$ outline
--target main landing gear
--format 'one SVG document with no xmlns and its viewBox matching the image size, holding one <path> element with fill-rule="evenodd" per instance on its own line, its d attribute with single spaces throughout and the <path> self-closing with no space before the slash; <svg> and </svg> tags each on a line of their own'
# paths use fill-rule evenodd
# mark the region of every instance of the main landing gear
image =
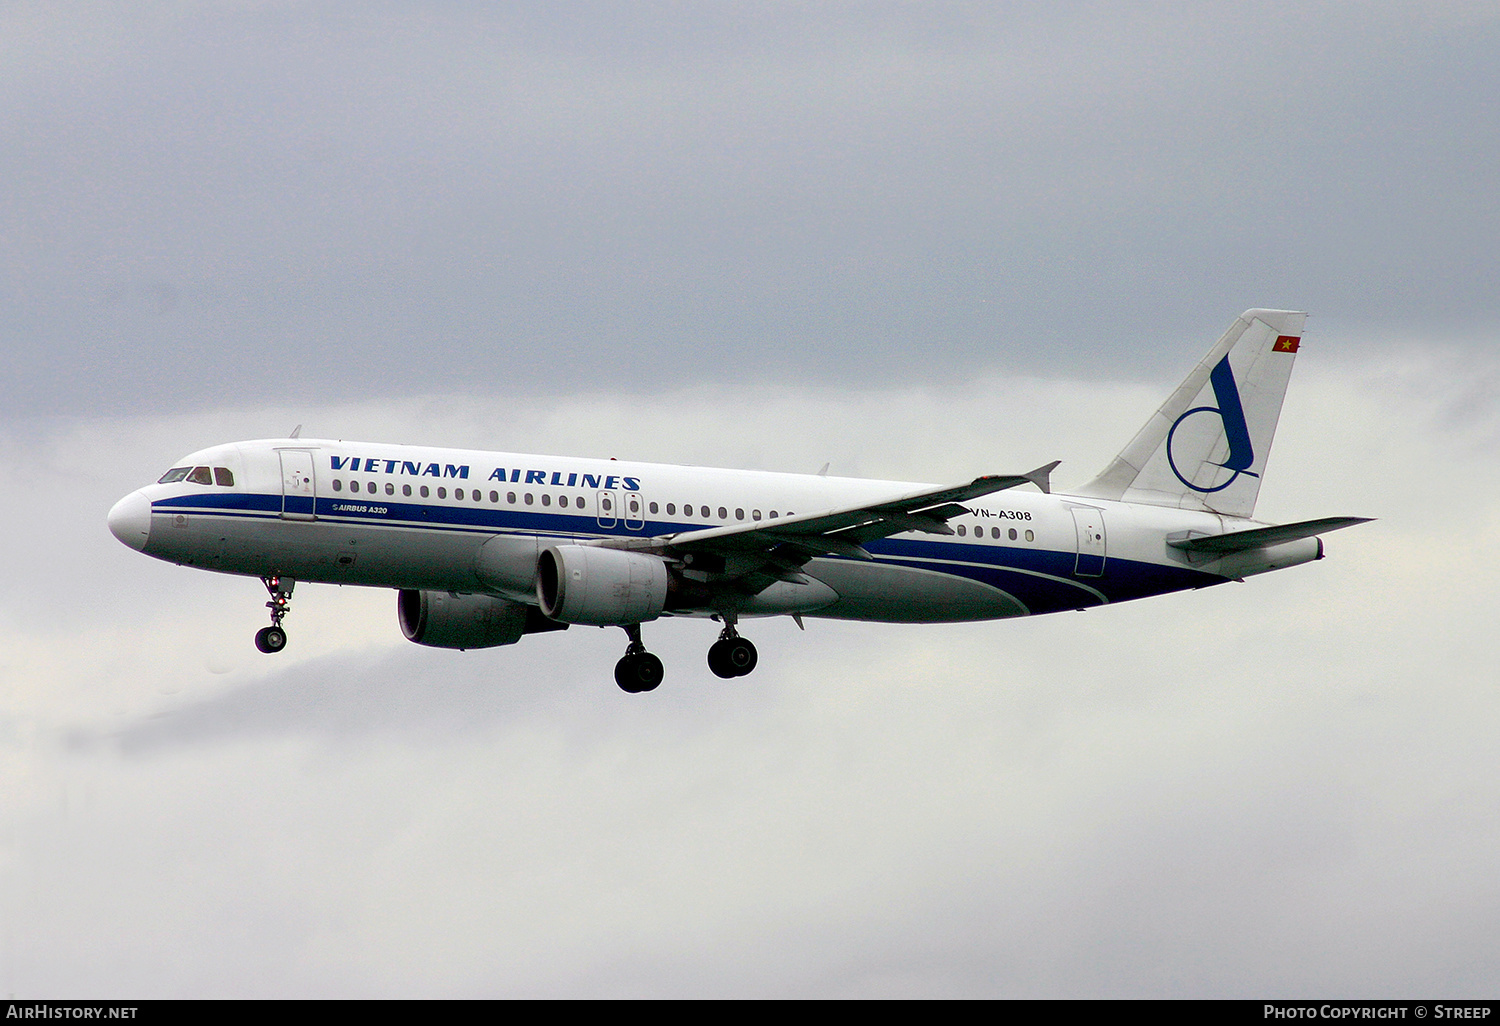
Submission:
<svg viewBox="0 0 1500 1026">
<path fill-rule="evenodd" d="M 661 682 L 664 676 L 664 668 L 661 659 L 645 650 L 641 639 L 640 624 L 623 627 L 630 640 L 625 654 L 615 665 L 615 678 L 618 686 L 627 693 L 640 693 L 654 690 Z"/>
<path fill-rule="evenodd" d="M 710 669 L 718 677 L 727 679 L 747 675 L 755 669 L 758 661 L 757 649 L 749 640 L 739 636 L 736 627 L 736 618 L 731 614 L 724 617 L 725 625 L 718 640 L 710 647 L 707 658 Z"/>
<path fill-rule="evenodd" d="M 268 654 L 279 652 L 287 645 L 287 632 L 280 626 L 289 609 L 289 605 L 295 582 L 292 578 L 283 578 L 278 575 L 260 578 L 272 597 L 266 604 L 270 610 L 272 624 L 258 631 L 255 637 L 255 643 L 258 650 Z"/>
<path fill-rule="evenodd" d="M 656 656 L 646 651 L 642 642 L 640 624 L 623 626 L 630 640 L 625 654 L 615 665 L 615 679 L 620 688 L 628 693 L 640 693 L 654 690 L 661 682 L 664 676 L 663 662 Z M 708 650 L 708 664 L 714 675 L 727 679 L 746 675 L 756 668 L 758 656 L 755 646 L 748 640 L 739 636 L 735 624 L 735 617 L 730 613 L 724 617 L 725 625 L 718 640 Z"/>
</svg>

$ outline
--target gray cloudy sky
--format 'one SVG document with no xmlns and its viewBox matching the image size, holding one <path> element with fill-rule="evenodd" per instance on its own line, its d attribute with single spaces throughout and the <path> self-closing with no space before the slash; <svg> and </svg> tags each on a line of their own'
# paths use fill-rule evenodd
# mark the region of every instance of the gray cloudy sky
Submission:
<svg viewBox="0 0 1500 1026">
<path fill-rule="evenodd" d="M 1103 375 L 1169 371 L 1230 313 L 1254 304 L 1311 308 L 1346 340 L 1436 328 L 1465 338 L 1494 328 L 1496 210 L 1500 31 L 1491 5 L 618 4 L 248 4 L 8 5 L 0 61 L 0 325 L 17 412 L 158 411 L 236 403 L 449 392 L 734 380 L 882 383 L 915 351 L 935 381 L 987 368 Z M 1163 352 L 1146 355 L 1124 325 L 1140 325 Z"/>
<path fill-rule="evenodd" d="M 0 614 L 0 991 L 14 996 L 1434 996 L 1493 996 L 1500 979 L 1493 579 L 1500 573 L 1500 309 L 1493 252 L 1500 222 L 1500 15 L 1492 5 L 610 4 L 227 4 L 11 4 L 0 8 L 0 468 L 9 537 Z M 577 629 L 485 653 L 427 652 L 401 640 L 389 592 L 299 588 L 286 653 L 268 661 L 249 642 L 264 616 L 260 586 L 143 560 L 104 531 L 109 504 L 197 446 L 289 431 L 515 449 L 943 481 L 1063 459 L 1062 487 L 1098 470 L 1241 309 L 1254 305 L 1313 311 L 1259 512 L 1273 521 L 1352 513 L 1381 521 L 1330 537 L 1328 561 L 1236 585 L 1073 616 L 935 628 L 769 621 L 753 626 L 762 667 L 731 686 L 703 667 L 710 625 L 670 621 L 647 629 L 669 672 L 657 694 L 625 697 L 609 679 L 621 632 Z"/>
</svg>

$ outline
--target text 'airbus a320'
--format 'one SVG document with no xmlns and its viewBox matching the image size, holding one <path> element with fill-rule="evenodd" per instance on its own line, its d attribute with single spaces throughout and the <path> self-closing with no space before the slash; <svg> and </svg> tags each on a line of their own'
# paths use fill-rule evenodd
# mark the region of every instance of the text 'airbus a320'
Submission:
<svg viewBox="0 0 1500 1026">
<path fill-rule="evenodd" d="M 109 513 L 108 526 L 121 542 L 148 555 L 182 565 L 260 578 L 270 593 L 270 624 L 255 637 L 261 652 L 277 652 L 287 643 L 282 625 L 296 581 L 397 588 L 397 619 L 406 638 L 423 645 L 459 649 L 512 645 L 528 634 L 586 625 L 622 627 L 630 640 L 614 676 L 626 692 L 652 691 L 663 680 L 663 662 L 644 648 L 641 625 L 667 615 L 711 618 L 723 625 L 707 656 L 712 673 L 729 679 L 756 667 L 756 648 L 738 632 L 744 618 L 785 615 L 890 622 L 979 621 L 1085 608 L 1235 580 L 1321 558 L 1323 533 L 1364 521 L 1342 516 L 1275 526 L 1250 519 L 1305 321 L 1303 313 L 1257 309 L 1245 312 L 1104 472 L 1071 495 L 1051 493 L 1049 466 L 947 486 L 493 452 L 293 438 L 227 443 L 183 456 L 159 481 L 126 495 Z"/>
</svg>

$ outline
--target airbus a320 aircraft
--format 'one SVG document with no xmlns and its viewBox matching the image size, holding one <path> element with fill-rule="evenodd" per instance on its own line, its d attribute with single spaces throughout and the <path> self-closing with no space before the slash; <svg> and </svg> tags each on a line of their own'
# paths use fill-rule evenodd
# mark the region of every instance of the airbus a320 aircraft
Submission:
<svg viewBox="0 0 1500 1026">
<path fill-rule="evenodd" d="M 158 481 L 126 496 L 109 512 L 108 525 L 120 542 L 156 558 L 218 572 L 259 577 L 269 591 L 270 624 L 255 636 L 261 652 L 278 652 L 288 641 L 282 625 L 296 581 L 394 588 L 402 633 L 417 644 L 462 650 L 514 644 L 527 634 L 591 625 L 623 627 L 630 642 L 614 673 L 625 692 L 650 692 L 663 680 L 663 663 L 643 646 L 641 626 L 662 616 L 708 617 L 723 625 L 707 654 L 711 672 L 725 679 L 750 673 L 757 664 L 756 648 L 738 630 L 741 619 L 785 614 L 889 622 L 978 621 L 1078 609 L 1236 580 L 1323 557 L 1321 534 L 1365 521 L 1342 516 L 1271 527 L 1251 519 L 1305 319 L 1304 313 L 1256 309 L 1243 314 L 1105 471 L 1071 495 L 1050 493 L 1051 464 L 1026 473 L 983 477 L 950 486 L 285 437 L 220 445 L 185 456 Z"/>
</svg>

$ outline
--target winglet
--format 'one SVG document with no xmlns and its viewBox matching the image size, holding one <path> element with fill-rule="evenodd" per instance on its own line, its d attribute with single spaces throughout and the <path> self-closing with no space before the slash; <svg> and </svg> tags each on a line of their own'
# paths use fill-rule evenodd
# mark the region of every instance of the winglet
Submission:
<svg viewBox="0 0 1500 1026">
<path fill-rule="evenodd" d="M 1029 482 L 1034 484 L 1045 494 L 1050 494 L 1050 473 L 1060 465 L 1061 461 L 1059 460 L 1038 468 L 1022 476 Z"/>
</svg>

